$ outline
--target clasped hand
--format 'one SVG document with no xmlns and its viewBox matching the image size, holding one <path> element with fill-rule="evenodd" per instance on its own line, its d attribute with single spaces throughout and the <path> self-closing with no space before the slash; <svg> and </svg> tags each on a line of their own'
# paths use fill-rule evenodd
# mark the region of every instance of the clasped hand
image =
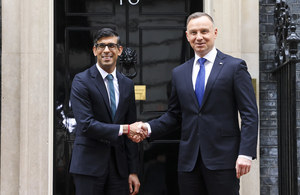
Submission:
<svg viewBox="0 0 300 195">
<path fill-rule="evenodd" d="M 134 142 L 138 143 L 142 141 L 146 138 L 147 138 L 148 134 L 148 129 L 146 124 L 142 122 L 134 122 L 136 123 L 130 124 L 130 129 L 128 134 L 127 135 L 129 139 L 130 139 Z"/>
</svg>

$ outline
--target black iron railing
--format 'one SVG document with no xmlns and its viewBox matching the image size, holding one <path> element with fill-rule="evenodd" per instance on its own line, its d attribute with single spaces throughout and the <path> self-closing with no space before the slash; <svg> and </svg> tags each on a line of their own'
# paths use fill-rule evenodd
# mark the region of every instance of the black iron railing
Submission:
<svg viewBox="0 0 300 195">
<path fill-rule="evenodd" d="M 298 48 L 298 44 L 300 40 L 299 36 L 296 33 L 296 25 L 291 20 L 288 6 L 285 0 L 277 0 L 274 14 L 275 32 L 277 48 L 275 52 L 275 67 L 272 72 L 276 75 L 277 81 L 277 93 L 278 97 L 277 101 L 278 121 L 278 151 L 279 195 L 298 195 L 297 169 L 297 146 L 296 123 L 296 65 L 299 61 L 297 57 Z"/>
</svg>

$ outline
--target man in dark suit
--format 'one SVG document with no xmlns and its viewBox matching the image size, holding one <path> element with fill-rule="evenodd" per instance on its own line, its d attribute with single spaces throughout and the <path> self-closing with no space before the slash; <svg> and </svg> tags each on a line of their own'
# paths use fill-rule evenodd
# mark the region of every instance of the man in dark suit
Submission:
<svg viewBox="0 0 300 195">
<path fill-rule="evenodd" d="M 239 194 L 239 177 L 250 172 L 251 160 L 256 158 L 257 139 L 258 129 L 258 114 L 255 96 L 251 80 L 245 61 L 233 57 L 225 54 L 215 48 L 214 43 L 217 36 L 217 29 L 214 25 L 213 19 L 206 13 L 197 12 L 188 17 L 186 35 L 187 39 L 195 53 L 195 57 L 174 69 L 172 73 L 172 90 L 168 110 L 164 115 L 141 126 L 143 130 L 134 136 L 136 143 L 146 134 L 151 135 L 153 139 L 181 125 L 181 137 L 179 149 L 178 176 L 180 192 L 183 195 L 197 195 L 201 194 L 218 195 L 230 195 Z M 238 112 L 240 114 L 241 120 L 241 130 L 239 126 Z"/>
<path fill-rule="evenodd" d="M 76 75 L 72 83 L 71 100 L 73 112 L 77 123 L 76 130 L 76 134 L 70 167 L 70 171 L 73 175 L 77 195 L 125 195 L 138 193 L 140 184 L 137 176 L 138 168 L 138 152 L 136 143 L 133 143 L 125 134 L 129 133 L 130 125 L 119 125 L 122 124 L 129 124 L 136 121 L 136 111 L 134 93 L 134 85 L 132 81 L 116 71 L 116 65 L 118 57 L 122 52 L 118 34 L 110 28 L 105 28 L 98 31 L 95 36 L 93 50 L 94 55 L 97 57 L 97 63 L 86 70 Z M 134 124 L 130 126 L 134 128 Z"/>
</svg>

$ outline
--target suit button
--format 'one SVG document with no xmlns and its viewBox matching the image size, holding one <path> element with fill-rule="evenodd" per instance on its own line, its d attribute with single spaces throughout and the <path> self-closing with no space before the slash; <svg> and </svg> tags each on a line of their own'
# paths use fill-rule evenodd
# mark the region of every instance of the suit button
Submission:
<svg viewBox="0 0 300 195">
<path fill-rule="evenodd" d="M 199 112 L 198 116 L 202 116 L 202 114 L 203 113 Z"/>
</svg>

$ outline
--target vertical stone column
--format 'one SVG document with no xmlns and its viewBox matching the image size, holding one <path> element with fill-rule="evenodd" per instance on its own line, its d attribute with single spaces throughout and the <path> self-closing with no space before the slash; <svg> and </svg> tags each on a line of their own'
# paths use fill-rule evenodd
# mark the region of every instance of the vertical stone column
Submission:
<svg viewBox="0 0 300 195">
<path fill-rule="evenodd" d="M 253 79 L 256 79 L 255 87 L 256 91 L 257 103 L 259 103 L 259 80 L 258 82 L 259 74 L 259 10 L 258 6 L 259 2 L 250 0 L 226 0 L 218 1 L 204 0 L 204 6 L 205 12 L 209 13 L 214 18 L 218 31 L 218 37 L 216 41 L 216 47 L 227 54 L 244 59 L 247 63 L 248 69 Z M 241 187 L 240 194 L 245 195 L 260 194 L 260 184 L 259 149 L 259 144 L 257 153 L 259 159 L 252 161 L 251 172 L 241 178 Z"/>
<path fill-rule="evenodd" d="M 256 92 L 256 96 L 258 107 L 259 105 L 259 1 L 254 1 L 248 0 L 246 1 L 242 0 L 241 3 L 241 48 L 241 58 L 247 62 L 248 70 L 253 78 L 256 82 L 252 83 L 255 85 Z M 247 175 L 241 179 L 241 186 L 242 186 L 240 191 L 242 195 L 250 195 L 255 194 L 260 195 L 260 147 L 259 138 L 258 136 L 257 159 L 252 162 L 251 172 Z"/>
<path fill-rule="evenodd" d="M 242 12 L 241 7 L 241 0 L 223 0 L 221 1 L 211 1 L 210 5 L 211 10 L 209 11 L 214 19 L 215 25 L 218 29 L 218 36 L 216 42 L 217 48 L 226 53 L 233 56 L 237 57 L 241 57 L 241 35 L 242 37 L 241 30 L 242 32 L 241 22 L 242 18 L 241 17 Z"/>
<path fill-rule="evenodd" d="M 19 22 L 20 16 L 19 10 L 20 10 L 19 0 L 2 0 L 2 74 L 2 93 L 1 99 L 2 103 L 1 112 L 1 194 L 7 194 L 9 195 L 18 194 L 19 190 L 19 170 L 20 148 L 20 71 L 20 29 Z M 14 12 L 9 10 L 17 10 Z"/>
<path fill-rule="evenodd" d="M 53 1 L 45 0 L 2 0 L 2 43 L 2 107 L 1 114 L 2 118 L 1 135 L 1 194 L 9 195 L 22 194 L 48 194 L 50 184 L 49 177 L 51 163 L 52 153 L 48 153 L 53 139 L 49 139 L 52 131 L 51 127 L 52 123 L 51 107 L 52 98 L 50 97 L 53 89 L 50 82 L 52 64 L 50 59 L 51 49 L 51 36 L 49 28 L 54 28 L 49 26 L 50 6 Z"/>
</svg>

